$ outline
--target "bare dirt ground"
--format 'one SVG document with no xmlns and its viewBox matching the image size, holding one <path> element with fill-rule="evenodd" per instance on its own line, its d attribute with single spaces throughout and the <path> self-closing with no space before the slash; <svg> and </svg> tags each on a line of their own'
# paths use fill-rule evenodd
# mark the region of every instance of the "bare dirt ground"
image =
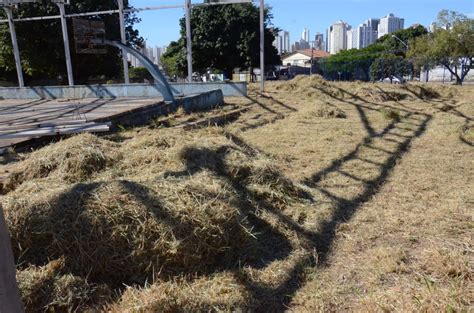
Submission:
<svg viewBox="0 0 474 313">
<path fill-rule="evenodd" d="M 78 136 L 11 160 L 20 161 L 9 165 L 10 177 L 3 187 L 1 202 L 6 212 L 18 263 L 18 276 L 27 310 L 33 312 L 46 309 L 101 310 L 120 312 L 234 311 L 468 311 L 472 309 L 474 174 L 474 88 L 470 86 L 409 85 L 405 86 L 326 82 L 318 78 L 297 78 L 290 82 L 270 83 L 266 93 L 260 93 L 252 86 L 248 99 L 226 99 L 228 105 L 221 110 L 189 116 L 178 114 L 148 127 L 130 130 L 104 138 Z M 184 130 L 180 126 L 241 109 L 240 113 L 225 120 L 225 125 Z"/>
</svg>

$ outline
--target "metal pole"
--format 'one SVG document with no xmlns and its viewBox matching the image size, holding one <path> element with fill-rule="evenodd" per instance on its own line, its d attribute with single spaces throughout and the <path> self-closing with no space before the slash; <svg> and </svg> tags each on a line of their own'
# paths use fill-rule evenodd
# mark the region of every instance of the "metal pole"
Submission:
<svg viewBox="0 0 474 313">
<path fill-rule="evenodd" d="M 24 312 L 20 297 L 20 293 L 17 286 L 14 259 L 11 246 L 9 233 L 4 218 L 2 207 L 0 205 L 0 283 L 0 312 Z"/>
<path fill-rule="evenodd" d="M 65 53 L 66 65 L 67 69 L 68 79 L 69 86 L 74 86 L 74 81 L 72 65 L 70 49 L 68 34 L 67 23 L 65 8 L 65 4 L 61 3 L 56 4 L 58 5 L 60 12 L 63 37 Z"/>
<path fill-rule="evenodd" d="M 19 87 L 24 87 L 24 82 L 22 70 L 21 65 L 21 60 L 18 45 L 16 33 L 13 20 L 13 15 L 11 7 L 4 7 L 4 10 L 6 13 L 9 25 L 10 32 L 12 41 L 13 51 L 15 60 L 18 79 L 18 83 Z"/>
<path fill-rule="evenodd" d="M 193 70 L 193 66 L 192 61 L 193 63 L 192 50 L 192 44 L 191 23 L 191 0 L 184 0 L 186 1 L 185 5 L 186 15 L 186 30 L 187 52 L 188 74 L 188 82 L 190 83 L 192 82 Z"/>
<path fill-rule="evenodd" d="M 121 43 L 125 45 L 127 44 L 126 35 L 125 23 L 124 8 L 123 0 L 118 0 L 119 12 L 120 25 L 121 39 Z M 124 80 L 125 84 L 130 84 L 129 73 L 128 56 L 126 52 L 122 51 L 122 57 L 124 73 Z"/>
<path fill-rule="evenodd" d="M 265 27 L 264 23 L 265 19 L 264 4 L 264 0 L 260 0 L 260 62 L 261 70 L 260 68 L 261 80 L 261 84 L 260 88 L 261 92 L 265 92 L 265 54 L 264 56 L 265 50 Z"/>
</svg>

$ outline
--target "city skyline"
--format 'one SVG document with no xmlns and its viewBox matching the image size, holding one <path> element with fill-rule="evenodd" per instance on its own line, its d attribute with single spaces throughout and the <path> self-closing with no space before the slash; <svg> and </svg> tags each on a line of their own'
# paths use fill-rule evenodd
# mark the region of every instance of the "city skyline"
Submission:
<svg viewBox="0 0 474 313">
<path fill-rule="evenodd" d="M 305 27 L 302 33 L 301 38 L 293 43 L 290 50 L 286 49 L 282 44 L 283 40 L 283 34 L 287 35 L 288 31 L 280 31 L 277 35 L 273 44 L 277 49 L 280 55 L 291 52 L 313 48 L 335 54 L 342 50 L 357 49 L 362 49 L 376 42 L 376 40 L 386 35 L 405 28 L 405 18 L 399 17 L 392 13 L 388 13 L 387 15 L 380 18 L 372 17 L 367 19 L 357 26 L 350 25 L 343 20 L 339 20 L 330 25 L 326 30 L 326 37 L 322 34 L 318 32 L 313 39 L 310 35 L 311 30 Z M 426 29 L 431 29 L 432 26 L 427 26 Z"/>
<path fill-rule="evenodd" d="M 292 44 L 301 37 L 302 32 L 305 27 L 310 30 L 311 40 L 314 40 L 314 35 L 319 32 L 324 34 L 328 26 L 340 19 L 352 26 L 356 27 L 369 17 L 375 17 L 380 18 L 391 13 L 405 18 L 405 27 L 418 23 L 427 27 L 436 19 L 438 12 L 444 9 L 452 10 L 474 17 L 474 1 L 468 0 L 401 0 L 390 2 L 383 2 L 375 0 L 322 0 L 318 1 L 312 0 L 265 0 L 266 4 L 272 7 L 273 21 L 273 26 L 289 32 Z M 169 9 L 157 11 L 144 12 L 137 14 L 143 21 L 135 26 L 151 46 L 159 46 L 168 45 L 171 41 L 179 39 L 179 19 L 184 16 L 184 11 L 180 9 Z M 138 7 L 157 5 L 177 5 L 182 4 L 184 0 L 131 0 L 131 5 Z M 203 1 L 193 0 L 195 4 Z"/>
</svg>

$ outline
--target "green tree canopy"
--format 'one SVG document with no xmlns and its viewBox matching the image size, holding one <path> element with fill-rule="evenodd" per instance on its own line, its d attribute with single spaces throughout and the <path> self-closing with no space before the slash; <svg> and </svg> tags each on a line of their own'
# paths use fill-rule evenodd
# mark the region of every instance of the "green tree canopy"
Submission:
<svg viewBox="0 0 474 313">
<path fill-rule="evenodd" d="M 64 51 L 60 19 L 47 20 L 15 23 L 22 63 L 22 68 L 27 75 L 26 79 L 46 79 L 55 78 L 60 75 L 66 78 L 66 71 Z M 114 48 L 108 49 L 108 53 L 103 55 L 96 55 L 76 54 L 74 46 L 72 21 L 68 18 L 68 25 L 75 80 L 79 83 L 85 83 L 91 77 L 104 76 L 108 78 L 121 77 L 122 69 L 121 59 L 118 50 Z M 11 77 L 15 69 L 15 64 L 12 49 L 11 39 L 8 28 L 8 24 L 0 24 L 0 76 Z M 69 13 L 76 13 L 117 9 L 117 4 L 115 0 L 83 0 L 79 1 L 73 1 L 66 8 Z M 50 15 L 58 15 L 58 7 L 52 4 L 29 3 L 18 6 L 14 11 L 15 17 L 28 17 Z M 106 29 L 106 38 L 112 40 L 120 40 L 119 18 L 116 14 L 87 17 L 87 19 L 104 21 Z M 132 26 L 140 20 L 133 14 L 126 14 L 126 23 L 127 39 L 129 44 L 139 46 L 143 44 L 143 40 Z M 0 18 L 4 18 L 4 12 L 0 9 Z M 129 7 L 127 0 L 124 3 Z"/>
<path fill-rule="evenodd" d="M 208 68 L 222 70 L 229 78 L 235 68 L 243 68 L 258 67 L 260 63 L 259 58 L 259 9 L 251 4 L 231 4 L 217 6 L 197 7 L 193 8 L 191 16 L 193 59 L 193 67 L 195 71 L 205 72 Z M 163 63 L 171 76 L 174 72 L 184 77 L 187 68 L 185 18 L 180 20 L 181 30 L 181 36 L 179 40 L 170 44 L 169 48 L 163 56 Z M 268 26 L 271 22 L 272 16 L 267 8 L 265 26 L 265 65 L 275 65 L 281 63 L 278 53 L 273 45 L 274 33 Z M 168 58 L 175 62 L 167 62 Z"/>
<path fill-rule="evenodd" d="M 473 65 L 474 53 L 474 19 L 468 17 L 464 15 L 451 11 L 444 10 L 440 12 L 438 17 L 437 26 L 434 32 L 418 38 L 412 42 L 407 56 L 415 60 L 415 64 L 419 67 L 432 68 L 439 65 L 443 66 L 452 74 L 456 77 L 456 84 L 462 84 L 466 76 Z"/>
<path fill-rule="evenodd" d="M 357 49 L 343 50 L 336 54 L 326 58 L 321 59 L 319 62 L 320 70 L 325 77 L 332 78 L 340 76 L 344 79 L 350 79 L 371 80 L 395 76 L 401 76 L 405 75 L 410 67 L 408 61 L 400 61 L 405 58 L 407 49 L 405 44 L 409 45 L 414 39 L 427 34 L 427 31 L 422 25 L 412 27 L 396 31 L 392 34 L 386 35 L 378 39 L 374 44 L 362 49 Z M 399 40 L 391 35 L 395 35 Z M 385 63 L 388 67 L 383 67 Z"/>
<path fill-rule="evenodd" d="M 386 51 L 390 51 L 398 55 L 404 56 L 407 49 L 406 45 L 410 46 L 409 45 L 411 41 L 415 39 L 428 33 L 427 29 L 421 25 L 416 25 L 418 26 L 413 26 L 406 29 L 402 29 L 398 30 L 393 33 L 389 34 L 383 36 L 377 40 L 376 44 L 383 46 Z"/>
</svg>

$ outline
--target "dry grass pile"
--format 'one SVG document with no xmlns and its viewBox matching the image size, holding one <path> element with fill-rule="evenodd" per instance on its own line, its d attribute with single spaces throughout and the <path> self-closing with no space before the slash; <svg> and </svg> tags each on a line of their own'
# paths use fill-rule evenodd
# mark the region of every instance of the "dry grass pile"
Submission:
<svg viewBox="0 0 474 313">
<path fill-rule="evenodd" d="M 403 90 L 405 90 L 413 95 L 419 99 L 428 100 L 438 99 L 442 98 L 449 99 L 459 96 L 459 90 L 453 86 L 447 85 L 430 85 L 415 83 L 411 83 L 400 87 Z"/>
<path fill-rule="evenodd" d="M 363 99 L 373 102 L 377 103 L 381 103 L 389 101 L 399 101 L 404 99 L 407 98 L 407 94 L 394 91 L 384 91 L 383 89 L 365 88 L 361 88 L 357 93 L 357 95 Z"/>
<path fill-rule="evenodd" d="M 250 254 L 255 251 L 256 237 L 247 219 L 249 209 L 262 203 L 283 209 L 291 202 L 298 200 L 305 195 L 290 180 L 282 176 L 271 158 L 256 152 L 251 153 L 239 147 L 219 129 L 210 128 L 191 132 L 175 129 L 151 130 L 141 129 L 124 133 L 122 142 L 81 135 L 49 146 L 33 153 L 17 166 L 19 174 L 27 180 L 1 198 L 17 259 L 22 268 L 31 268 L 35 274 L 52 259 L 63 259 L 63 278 L 58 276 L 58 280 L 71 279 L 70 288 L 65 285 L 64 292 L 76 286 L 71 277 L 87 280 L 95 284 L 105 284 L 112 289 L 122 288 L 124 284 L 133 285 L 173 277 L 209 273 L 219 269 L 232 268 L 248 257 L 254 259 L 259 257 Z M 95 171 L 83 166 L 72 167 L 71 158 L 82 160 L 89 158 L 65 152 L 71 146 L 73 151 L 105 156 L 99 163 L 94 156 Z M 27 294 L 33 294 L 27 285 L 21 285 L 27 302 L 34 303 Z M 20 171 L 33 166 L 46 170 L 29 173 Z M 76 169 L 71 179 L 65 179 L 68 169 Z M 62 152 L 61 156 L 54 158 L 48 156 L 53 152 Z M 85 180 L 75 183 L 80 176 Z M 114 157 L 109 159 L 105 151 Z"/>
<path fill-rule="evenodd" d="M 63 274 L 65 264 L 63 260 L 50 261 L 47 265 L 40 267 L 33 266 L 18 272 L 17 277 L 23 300 L 27 312 L 82 312 L 92 308 L 97 304 L 102 303 L 111 298 L 111 292 L 106 285 L 98 285 L 92 284 L 83 278 L 69 274 Z"/>
<path fill-rule="evenodd" d="M 459 90 L 453 86 L 445 85 L 430 85 L 415 83 L 411 82 L 403 85 L 393 84 L 370 84 L 359 82 L 334 82 L 328 81 L 318 75 L 309 76 L 296 76 L 293 80 L 282 82 L 278 82 L 270 85 L 268 90 L 278 92 L 286 92 L 290 94 L 298 94 L 299 97 L 303 96 L 307 98 L 349 100 L 361 100 L 377 103 L 383 103 L 389 101 L 398 102 L 407 99 L 420 99 L 424 100 L 449 99 L 459 96 Z"/>
<path fill-rule="evenodd" d="M 99 138 L 90 134 L 84 134 L 68 139 L 32 153 L 21 164 L 9 177 L 4 186 L 4 191 L 12 190 L 25 181 L 37 178 L 54 177 L 54 179 L 61 180 L 68 182 L 78 182 L 90 179 L 92 176 L 101 171 L 118 159 L 118 155 L 115 152 L 116 145 L 108 141 Z"/>
<path fill-rule="evenodd" d="M 309 98 L 312 98 L 317 96 L 320 100 L 321 97 L 328 98 L 338 98 L 342 99 L 348 96 L 339 86 L 340 84 L 327 81 L 319 75 L 315 75 L 309 76 L 300 75 L 289 81 L 281 82 L 274 84 L 274 86 L 269 86 L 270 90 L 273 88 L 278 92 L 284 91 L 293 94 L 298 94 L 300 98 L 302 96 Z"/>
<path fill-rule="evenodd" d="M 6 213 L 13 241 L 19 261 L 38 265 L 45 264 L 48 259 L 64 257 L 68 271 L 96 282 L 106 282 L 113 286 L 123 283 L 140 283 L 153 278 L 153 274 L 168 275 L 190 272 L 206 271 L 209 267 L 222 265 L 252 238 L 246 230 L 243 218 L 231 202 L 233 195 L 222 185 L 217 186 L 203 173 L 189 181 L 179 182 L 164 180 L 153 182 L 149 186 L 131 181 L 96 182 L 87 184 L 80 184 L 55 192 L 48 191 L 40 192 L 33 197 L 20 188 L 8 195 Z"/>
<path fill-rule="evenodd" d="M 220 273 L 208 278 L 200 278 L 193 281 L 182 280 L 170 282 L 158 282 L 144 289 L 139 289 L 129 288 L 123 295 L 120 301 L 108 309 L 112 312 L 199 312 L 234 311 L 238 308 L 248 308 L 250 296 L 249 293 L 231 273 Z"/>
</svg>

